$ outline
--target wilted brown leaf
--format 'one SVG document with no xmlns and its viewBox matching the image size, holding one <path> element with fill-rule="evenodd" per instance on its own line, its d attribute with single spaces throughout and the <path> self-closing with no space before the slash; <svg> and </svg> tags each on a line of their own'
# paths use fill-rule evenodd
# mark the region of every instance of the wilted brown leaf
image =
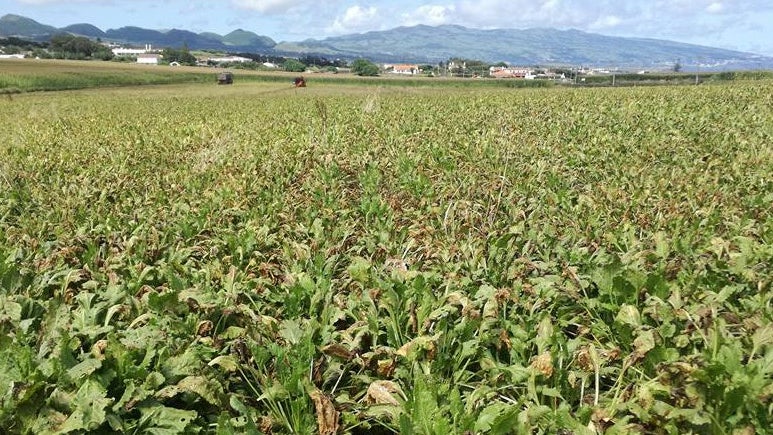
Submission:
<svg viewBox="0 0 773 435">
<path fill-rule="evenodd" d="M 377 366 L 376 370 L 379 376 L 386 377 L 391 377 L 394 373 L 396 366 L 396 361 L 393 359 L 386 359 L 377 361 Z"/>
<path fill-rule="evenodd" d="M 632 363 L 643 358 L 650 350 L 654 349 L 655 345 L 655 338 L 653 330 L 647 330 L 641 332 L 633 342 L 634 348 L 635 349 L 631 357 L 633 359 Z"/>
<path fill-rule="evenodd" d="M 318 431 L 319 435 L 332 435 L 337 433 L 339 429 L 339 413 L 335 408 L 330 398 L 325 394 L 319 390 L 314 390 L 309 394 L 314 404 L 316 412 Z"/>
<path fill-rule="evenodd" d="M 588 425 L 588 428 L 593 431 L 598 433 L 602 433 L 615 424 L 612 418 L 606 410 L 601 408 L 597 408 L 592 412 L 591 420 Z"/>
<path fill-rule="evenodd" d="M 592 353 L 590 348 L 586 347 L 582 347 L 577 351 L 576 356 L 577 361 L 580 368 L 584 371 L 589 372 L 593 372 L 595 369 L 595 364 Z"/>
<path fill-rule="evenodd" d="M 550 352 L 545 352 L 538 356 L 532 361 L 530 366 L 538 372 L 547 378 L 551 377 L 553 373 L 552 358 Z"/>
<path fill-rule="evenodd" d="M 754 427 L 752 426 L 747 426 L 743 428 L 736 429 L 731 433 L 734 435 L 754 435 L 757 433 Z"/>
<path fill-rule="evenodd" d="M 366 403 L 380 405 L 399 405 L 399 403 L 395 396 L 396 394 L 403 395 L 401 389 L 395 382 L 382 380 L 380 381 L 376 381 L 370 384 L 366 393 L 365 400 Z"/>
<path fill-rule="evenodd" d="M 414 339 L 400 347 L 395 353 L 400 356 L 408 358 L 412 358 L 420 354 L 417 353 L 422 350 L 426 351 L 426 356 L 429 360 L 433 358 L 437 349 L 436 341 L 440 337 L 436 335 L 434 336 L 421 336 Z"/>
<path fill-rule="evenodd" d="M 329 345 L 325 346 L 321 349 L 323 353 L 329 356 L 334 356 L 343 360 L 348 361 L 352 359 L 354 355 L 353 352 L 341 344 L 337 343 L 334 343 Z"/>
<path fill-rule="evenodd" d="M 210 320 L 206 320 L 198 323 L 196 332 L 196 336 L 203 337 L 209 336 L 214 328 L 213 322 L 209 321 Z"/>
<path fill-rule="evenodd" d="M 385 270 L 392 272 L 396 272 L 399 274 L 403 274 L 407 272 L 409 266 L 408 262 L 400 258 L 390 258 L 385 260 Z"/>
<path fill-rule="evenodd" d="M 104 340 L 98 340 L 92 347 L 92 354 L 98 359 L 104 359 L 104 354 L 106 349 L 108 345 L 108 341 L 103 339 Z"/>
<path fill-rule="evenodd" d="M 509 350 L 512 348 L 512 344 L 507 330 L 505 329 L 501 329 L 499 335 L 499 340 L 497 344 L 497 349 L 500 350 L 503 348 Z"/>
<path fill-rule="evenodd" d="M 272 418 L 267 416 L 261 416 L 258 423 L 258 427 L 261 433 L 266 434 L 272 434 L 273 430 L 274 422 Z"/>
</svg>

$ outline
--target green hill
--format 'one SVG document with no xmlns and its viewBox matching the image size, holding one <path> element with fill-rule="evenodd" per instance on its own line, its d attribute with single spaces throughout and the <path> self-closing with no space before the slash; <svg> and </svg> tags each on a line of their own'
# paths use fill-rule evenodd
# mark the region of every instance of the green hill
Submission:
<svg viewBox="0 0 773 435">
<path fill-rule="evenodd" d="M 78 24 L 74 24 L 60 29 L 60 30 L 77 35 L 82 35 L 91 38 L 104 38 L 106 35 L 106 33 L 97 27 L 87 23 L 82 23 Z"/>
<path fill-rule="evenodd" d="M 365 57 L 375 61 L 396 62 L 437 63 L 454 57 L 523 65 L 552 65 L 595 66 L 659 70 L 671 68 L 678 61 L 685 70 L 732 70 L 773 68 L 773 58 L 747 53 L 664 40 L 607 36 L 575 30 L 561 30 L 546 28 L 520 29 L 472 29 L 456 25 L 399 27 L 394 29 L 333 37 L 320 40 L 310 39 L 298 42 L 284 42 L 277 44 L 270 38 L 240 28 L 224 36 L 209 32 L 198 33 L 177 29 L 163 31 L 134 27 L 124 27 L 103 31 L 90 24 L 76 24 L 61 29 L 41 24 L 29 18 L 9 14 L 0 18 L 0 36 L 15 36 L 44 42 L 54 33 L 64 31 L 85 36 L 134 45 L 151 44 L 155 47 L 187 47 L 193 50 L 211 49 L 234 52 L 248 52 L 289 56 L 316 55 L 345 58 Z"/>
<path fill-rule="evenodd" d="M 321 53 L 331 56 L 367 57 L 381 61 L 408 61 L 433 63 L 455 57 L 477 59 L 492 62 L 503 61 L 521 65 L 544 64 L 599 65 L 622 67 L 640 67 L 667 68 L 679 60 L 683 66 L 700 64 L 709 67 L 761 68 L 773 66 L 773 59 L 747 53 L 663 40 L 606 36 L 574 30 L 560 30 L 544 28 L 524 29 L 472 29 L 454 25 L 436 26 L 419 25 L 412 27 L 406 27 L 299 42 L 281 43 L 275 48 L 279 51 L 289 53 Z"/>
<path fill-rule="evenodd" d="M 0 18 L 0 36 L 21 36 L 33 38 L 56 33 L 59 30 L 55 27 L 42 24 L 32 19 L 17 15 L 11 14 L 6 14 Z"/>
<path fill-rule="evenodd" d="M 240 29 L 237 29 L 221 38 L 223 43 L 229 46 L 250 47 L 258 47 L 262 46 L 268 48 L 272 47 L 277 44 L 272 39 L 265 36 L 261 36 L 251 32 Z"/>
</svg>

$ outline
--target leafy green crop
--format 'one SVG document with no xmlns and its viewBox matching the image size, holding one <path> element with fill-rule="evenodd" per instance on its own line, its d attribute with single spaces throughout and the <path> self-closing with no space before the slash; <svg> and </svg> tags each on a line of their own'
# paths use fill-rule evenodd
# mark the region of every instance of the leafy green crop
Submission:
<svg viewBox="0 0 773 435">
<path fill-rule="evenodd" d="M 773 83 L 761 81 L 685 88 L 496 90 L 415 90 L 321 86 L 278 93 L 274 84 L 238 83 L 229 89 L 202 85 L 17 96 L 0 105 L 0 265 L 0 425 L 6 433 L 419 433 L 766 433 L 773 424 L 773 334 L 770 286 L 773 275 Z"/>
</svg>

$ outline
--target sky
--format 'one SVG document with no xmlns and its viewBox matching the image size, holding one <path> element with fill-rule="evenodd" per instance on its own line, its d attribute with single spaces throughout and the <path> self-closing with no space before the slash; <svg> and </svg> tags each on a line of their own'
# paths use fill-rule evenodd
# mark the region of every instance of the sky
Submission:
<svg viewBox="0 0 773 435">
<path fill-rule="evenodd" d="M 201 32 L 214 32 L 222 35 L 239 28 L 270 37 L 276 41 L 300 41 L 308 38 L 321 39 L 331 36 L 377 30 L 385 30 L 400 26 L 454 24 L 482 29 L 549 27 L 561 29 L 574 29 L 607 35 L 664 39 L 773 56 L 773 0 L 428 0 L 118 0 L 0 0 L 0 16 L 9 13 L 26 16 L 42 23 L 59 27 L 80 23 L 90 23 L 104 30 L 126 26 L 136 26 L 160 30 L 175 28 Z"/>
</svg>

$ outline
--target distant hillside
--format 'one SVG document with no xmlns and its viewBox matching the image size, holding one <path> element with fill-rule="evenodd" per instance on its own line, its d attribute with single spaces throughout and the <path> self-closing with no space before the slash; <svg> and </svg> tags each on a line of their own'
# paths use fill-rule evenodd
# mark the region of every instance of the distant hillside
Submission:
<svg viewBox="0 0 773 435">
<path fill-rule="evenodd" d="M 163 31 L 132 27 L 124 27 L 103 31 L 90 24 L 76 24 L 61 29 L 41 24 L 31 19 L 11 14 L 0 17 L 0 36 L 14 36 L 43 41 L 59 31 L 137 46 L 149 44 L 159 48 L 187 46 L 191 49 L 210 49 L 234 52 L 270 54 L 289 56 L 314 55 L 349 59 L 363 57 L 376 61 L 399 62 L 435 63 L 454 57 L 524 65 L 576 65 L 630 68 L 665 69 L 672 67 L 677 61 L 687 70 L 773 69 L 773 58 L 740 52 L 663 40 L 606 36 L 574 30 L 538 29 L 496 29 L 492 30 L 472 29 L 454 25 L 401 27 L 389 30 L 297 42 L 283 42 L 278 44 L 270 38 L 240 28 L 224 36 L 209 32 L 199 33 L 176 29 Z"/>
<path fill-rule="evenodd" d="M 238 29 L 222 37 L 222 42 L 227 45 L 241 47 L 247 47 L 262 46 L 268 48 L 275 46 L 276 44 L 272 39 L 265 36 L 260 36 L 252 32 L 247 31 L 240 29 Z"/>
<path fill-rule="evenodd" d="M 773 59 L 746 53 L 662 40 L 634 38 L 613 37 L 573 30 L 561 30 L 541 28 L 520 30 L 516 29 L 481 30 L 452 25 L 434 27 L 420 25 L 412 27 L 400 27 L 395 29 L 292 43 L 281 43 L 275 49 L 280 52 L 293 53 L 315 52 L 331 56 L 365 56 L 375 60 L 425 62 L 432 63 L 454 57 L 485 60 L 491 62 L 503 61 L 519 65 L 546 64 L 598 65 L 625 67 L 669 67 L 679 60 L 683 66 L 700 65 L 704 67 L 773 68 Z"/>
<path fill-rule="evenodd" d="M 106 33 L 100 29 L 90 24 L 84 23 L 79 24 L 75 24 L 59 29 L 61 31 L 84 36 L 91 38 L 106 38 Z"/>
<path fill-rule="evenodd" d="M 150 44 L 160 48 L 165 47 L 178 47 L 187 46 L 191 49 L 209 49 L 229 51 L 254 52 L 271 52 L 276 43 L 269 37 L 242 30 L 238 30 L 224 36 L 209 32 L 199 34 L 185 30 L 173 29 L 166 31 L 162 31 L 129 26 L 103 31 L 93 25 L 84 23 L 71 25 L 63 28 L 57 28 L 41 24 L 31 19 L 15 15 L 8 14 L 0 18 L 0 36 L 10 36 L 21 37 L 40 41 L 49 39 L 53 34 L 65 32 L 88 37 L 93 39 L 100 38 L 104 40 L 132 45 L 144 46 Z"/>
<path fill-rule="evenodd" d="M 57 31 L 55 27 L 44 25 L 26 17 L 10 14 L 0 17 L 0 36 L 21 36 L 35 39 L 35 38 L 47 36 Z"/>
</svg>

